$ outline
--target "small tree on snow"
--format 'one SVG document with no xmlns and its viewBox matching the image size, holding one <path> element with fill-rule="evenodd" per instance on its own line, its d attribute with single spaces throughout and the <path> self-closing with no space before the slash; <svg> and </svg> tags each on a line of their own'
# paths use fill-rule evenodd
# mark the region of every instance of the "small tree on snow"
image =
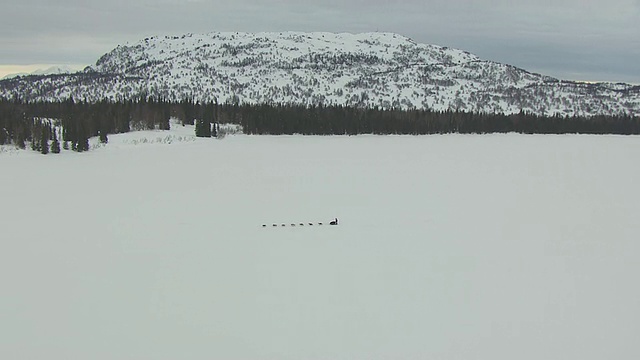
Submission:
<svg viewBox="0 0 640 360">
<path fill-rule="evenodd" d="M 48 135 L 45 130 L 46 129 L 42 129 L 41 131 L 40 148 L 40 152 L 45 155 L 49 153 L 49 146 L 48 139 Z"/>
<path fill-rule="evenodd" d="M 198 119 L 196 122 L 195 131 L 195 135 L 198 137 L 211 137 L 211 124 L 210 122 L 203 119 Z"/>
</svg>

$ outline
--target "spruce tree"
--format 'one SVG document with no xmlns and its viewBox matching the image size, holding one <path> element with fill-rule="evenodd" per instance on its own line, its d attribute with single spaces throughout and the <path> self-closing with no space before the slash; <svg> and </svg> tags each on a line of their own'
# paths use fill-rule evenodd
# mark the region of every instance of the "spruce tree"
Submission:
<svg viewBox="0 0 640 360">
<path fill-rule="evenodd" d="M 88 137 L 85 136 L 83 139 L 82 144 L 83 142 L 83 149 L 84 151 L 88 151 L 90 150 L 90 146 Z"/>
<path fill-rule="evenodd" d="M 48 135 L 44 128 L 42 128 L 41 131 L 40 148 L 40 152 L 45 155 L 49 153 L 49 146 L 48 139 Z"/>
<path fill-rule="evenodd" d="M 53 129 L 52 133 L 53 139 L 51 145 L 51 153 L 57 154 L 61 152 L 60 145 L 59 141 L 58 141 L 55 129 Z"/>
<path fill-rule="evenodd" d="M 199 120 L 197 120 L 195 126 L 195 133 L 196 137 L 203 137 L 202 132 L 202 122 Z"/>
<path fill-rule="evenodd" d="M 20 128 L 17 132 L 16 130 L 15 141 L 15 143 L 18 148 L 23 150 L 26 148 L 25 139 L 21 130 Z"/>
<path fill-rule="evenodd" d="M 31 128 L 31 149 L 34 151 L 40 151 L 40 141 L 39 137 L 40 137 L 39 129 L 34 123 Z"/>
<path fill-rule="evenodd" d="M 198 137 L 211 137 L 211 124 L 206 120 L 202 119 L 198 119 L 196 122 L 195 131 L 195 135 Z"/>
<path fill-rule="evenodd" d="M 74 150 L 78 152 L 88 151 L 89 149 L 89 142 L 88 140 L 89 136 L 87 133 L 87 129 L 84 122 L 78 122 L 77 132 L 76 137 L 77 135 L 77 142 L 74 142 Z"/>
</svg>

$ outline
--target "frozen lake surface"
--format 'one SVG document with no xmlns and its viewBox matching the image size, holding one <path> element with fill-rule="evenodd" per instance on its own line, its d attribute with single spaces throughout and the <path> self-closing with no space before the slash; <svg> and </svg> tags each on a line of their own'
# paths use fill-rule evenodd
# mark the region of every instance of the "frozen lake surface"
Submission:
<svg viewBox="0 0 640 360">
<path fill-rule="evenodd" d="M 640 290 L 638 284 L 640 245 L 640 137 L 487 135 L 316 137 L 229 136 L 223 140 L 192 139 L 192 127 L 166 132 L 142 132 L 111 136 L 109 145 L 90 152 L 43 156 L 34 152 L 1 152 L 0 355 L 3 359 L 574 359 L 640 359 L 637 337 L 640 332 Z M 290 227 L 290 223 L 325 222 L 324 226 Z M 336 216 L 340 226 L 325 225 Z"/>
</svg>

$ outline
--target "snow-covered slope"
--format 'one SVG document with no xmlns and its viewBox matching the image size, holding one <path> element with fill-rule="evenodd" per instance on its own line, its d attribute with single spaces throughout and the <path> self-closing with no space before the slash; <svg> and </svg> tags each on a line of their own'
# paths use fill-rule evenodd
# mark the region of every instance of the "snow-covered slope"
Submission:
<svg viewBox="0 0 640 360">
<path fill-rule="evenodd" d="M 64 65 L 60 65 L 58 66 L 53 66 L 46 68 L 42 69 L 38 69 L 32 72 L 31 75 L 46 75 L 67 74 L 72 73 L 76 71 L 73 67 Z"/>
<path fill-rule="evenodd" d="M 173 100 L 192 98 L 199 101 L 312 104 L 408 108 L 513 113 L 523 110 L 539 114 L 556 115 L 640 114 L 640 87 L 623 84 L 602 83 L 592 84 L 563 81 L 533 73 L 508 65 L 483 60 L 467 52 L 433 45 L 418 44 L 408 38 L 393 33 L 374 33 L 352 34 L 283 32 L 279 33 L 213 33 L 201 35 L 191 34 L 172 37 L 151 37 L 132 45 L 119 46 L 99 59 L 95 66 L 73 76 L 30 77 L 0 82 L 0 96 L 42 100 L 73 97 L 93 101 L 107 98 L 115 100 L 147 95 Z"/>
<path fill-rule="evenodd" d="M 230 136 L 223 140 L 193 138 L 193 126 L 172 130 L 111 135 L 108 146 L 84 153 L 65 151 L 55 158 L 28 151 L 0 155 L 2 202 L 0 209 L 0 359 L 157 359 L 477 359 L 506 360 L 573 359 L 640 359 L 640 318 L 638 278 L 640 245 L 639 137 L 606 136 L 448 135 L 417 137 L 377 136 Z M 328 221 L 337 215 L 340 226 L 265 227 L 261 224 Z"/>
</svg>

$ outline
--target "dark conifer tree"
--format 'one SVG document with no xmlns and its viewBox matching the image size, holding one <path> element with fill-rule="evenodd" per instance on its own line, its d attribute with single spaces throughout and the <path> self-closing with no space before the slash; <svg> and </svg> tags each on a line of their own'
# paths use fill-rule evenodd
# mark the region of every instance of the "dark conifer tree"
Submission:
<svg viewBox="0 0 640 360">
<path fill-rule="evenodd" d="M 79 141 L 78 146 L 78 151 L 82 152 L 83 151 L 88 151 L 90 148 L 89 140 L 88 137 L 84 137 Z"/>
<path fill-rule="evenodd" d="M 41 126 L 40 147 L 40 152 L 45 155 L 49 153 L 49 136 L 46 130 L 46 128 L 42 127 Z"/>
<path fill-rule="evenodd" d="M 22 135 L 18 135 L 16 141 L 16 146 L 21 149 L 25 149 L 26 147 L 25 140 L 23 136 Z"/>
<path fill-rule="evenodd" d="M 90 125 L 88 122 L 88 118 L 81 118 L 76 120 L 76 133 L 75 150 L 79 152 L 89 151 L 89 140 L 90 135 L 88 126 Z"/>
<path fill-rule="evenodd" d="M 202 121 L 198 120 L 195 124 L 195 133 L 196 137 L 203 137 L 203 126 Z M 184 126 L 184 123 L 183 124 Z"/>
<path fill-rule="evenodd" d="M 160 129 L 165 130 L 170 130 L 170 121 L 171 113 L 169 104 L 164 100 L 163 99 L 160 103 L 161 109 L 161 120 Z"/>
<path fill-rule="evenodd" d="M 77 151 L 80 152 L 88 151 L 90 148 L 89 143 L 89 139 L 86 133 L 81 133 L 81 134 L 78 141 L 77 147 Z"/>
<path fill-rule="evenodd" d="M 52 135 L 53 139 L 51 145 L 51 153 L 57 154 L 61 152 L 60 145 L 57 136 L 55 127 L 52 132 Z"/>
<path fill-rule="evenodd" d="M 205 119 L 198 119 L 196 122 L 195 131 L 195 135 L 198 137 L 211 137 L 211 124 Z"/>
<path fill-rule="evenodd" d="M 40 136 L 40 129 L 38 125 L 34 122 L 31 126 L 30 142 L 31 146 L 31 150 L 36 151 L 40 151 L 40 142 L 41 140 L 39 134 Z"/>
<path fill-rule="evenodd" d="M 181 105 L 182 111 L 184 115 L 184 117 L 182 120 L 182 125 L 193 125 L 194 123 L 194 119 L 195 111 L 193 101 L 191 100 L 192 99 L 182 100 Z"/>
</svg>

